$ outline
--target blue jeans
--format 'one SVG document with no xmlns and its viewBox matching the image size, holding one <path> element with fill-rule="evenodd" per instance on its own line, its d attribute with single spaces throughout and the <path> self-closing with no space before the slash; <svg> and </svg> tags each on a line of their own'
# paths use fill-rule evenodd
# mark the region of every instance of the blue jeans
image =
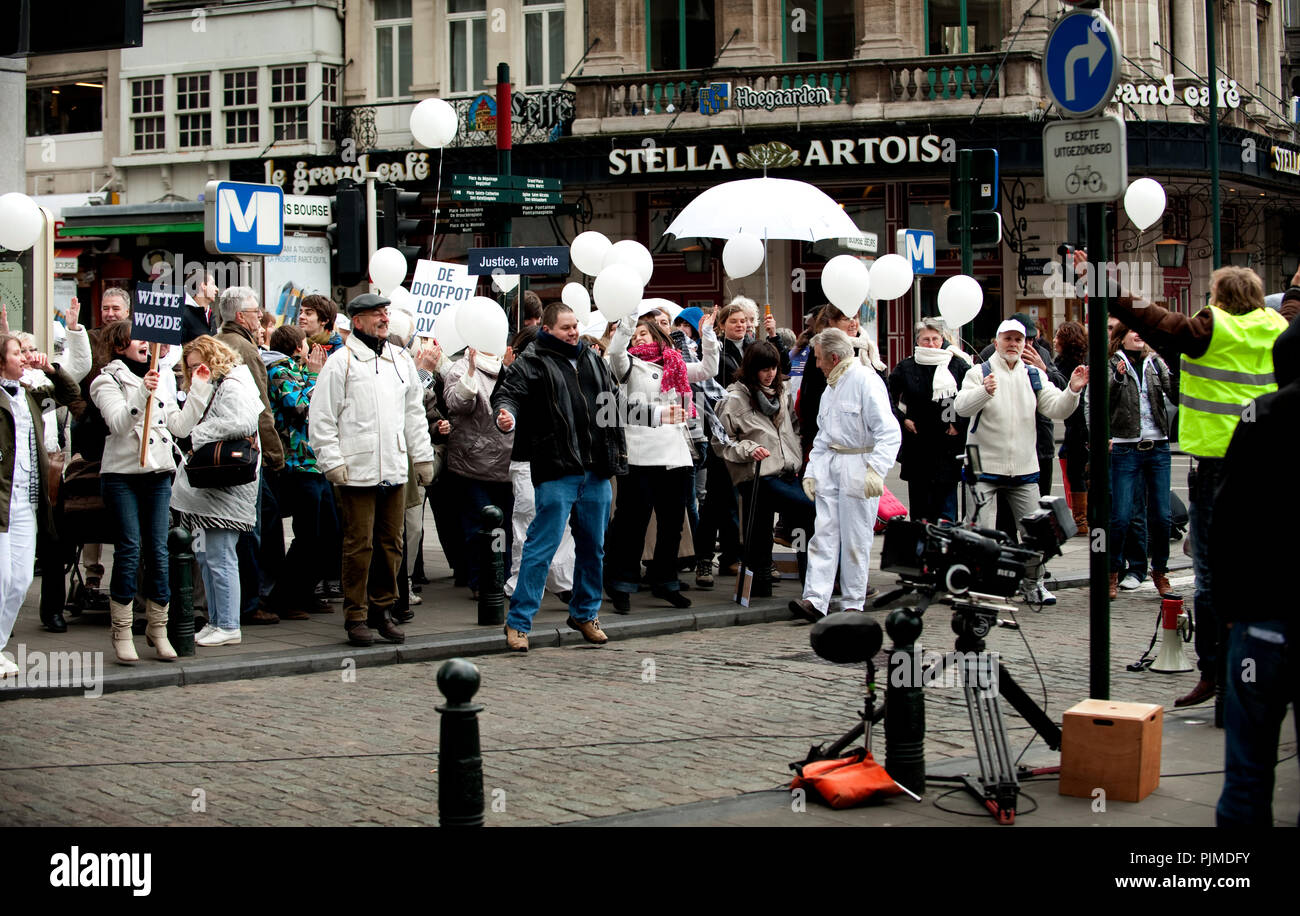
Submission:
<svg viewBox="0 0 1300 916">
<path fill-rule="evenodd" d="M 1168 442 L 1158 442 L 1149 450 L 1138 450 L 1135 445 L 1117 443 L 1111 448 L 1112 493 L 1110 538 L 1115 548 L 1111 554 L 1111 572 L 1122 572 L 1125 564 L 1125 546 L 1130 527 L 1141 513 L 1146 515 L 1146 549 L 1153 572 L 1165 573 L 1168 569 L 1169 552 L 1170 502 L 1169 498 L 1171 466 Z"/>
<path fill-rule="evenodd" d="M 242 533 L 221 529 L 201 529 L 196 535 L 194 552 L 199 564 L 207 598 L 209 621 L 212 625 L 225 630 L 240 630 L 240 610 L 241 580 L 237 548 Z"/>
<path fill-rule="evenodd" d="M 141 562 L 141 552 L 145 551 L 146 580 L 142 583 L 146 597 L 161 604 L 168 604 L 170 600 L 168 537 L 171 475 L 167 473 L 133 474 L 106 473 L 101 476 L 101 492 L 107 507 L 118 523 L 119 539 L 115 545 L 109 594 L 114 602 L 128 604 L 134 601 L 137 593 L 137 576 Z"/>
<path fill-rule="evenodd" d="M 1216 680 L 1220 676 L 1219 649 L 1222 640 L 1221 625 L 1212 603 L 1211 565 L 1209 552 L 1213 502 L 1222 476 L 1223 458 L 1200 458 L 1189 473 L 1189 535 L 1191 539 L 1195 579 L 1194 602 L 1195 646 L 1198 657 L 1198 667 L 1204 680 Z"/>
<path fill-rule="evenodd" d="M 1273 824 L 1272 805 L 1280 731 L 1289 702 L 1300 710 L 1300 680 L 1294 661 L 1295 639 L 1284 620 L 1236 622 L 1228 634 L 1224 714 L 1225 738 L 1225 782 L 1216 810 L 1217 826 L 1265 827 Z"/>
<path fill-rule="evenodd" d="M 529 526 L 521 557 L 516 587 L 511 597 L 507 625 L 523 633 L 528 633 L 542 597 L 548 570 L 561 540 L 564 529 L 571 519 L 576 551 L 573 592 L 569 610 L 571 617 L 580 622 L 597 618 L 601 600 L 605 532 L 610 516 L 612 491 L 609 479 L 597 477 L 588 471 L 582 476 L 572 475 L 538 484 L 535 488 L 536 515 Z"/>
</svg>

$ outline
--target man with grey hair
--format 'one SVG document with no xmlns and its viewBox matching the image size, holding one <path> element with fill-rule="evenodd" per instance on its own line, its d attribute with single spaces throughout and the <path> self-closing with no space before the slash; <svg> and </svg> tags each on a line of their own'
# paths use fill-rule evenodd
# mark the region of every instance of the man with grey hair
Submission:
<svg viewBox="0 0 1300 916">
<path fill-rule="evenodd" d="M 283 539 L 282 523 L 275 497 L 278 474 L 285 466 L 283 446 L 275 426 L 268 396 L 268 375 L 256 343 L 262 313 L 256 292 L 249 287 L 237 286 L 226 289 L 217 300 L 216 307 L 220 330 L 216 337 L 239 355 L 252 374 L 263 406 L 259 419 L 259 443 L 261 448 L 263 470 L 258 500 L 258 524 L 254 531 L 241 535 L 237 544 L 240 567 L 241 625 L 277 624 L 279 617 L 259 606 L 263 586 L 259 558 L 262 534 Z"/>
<path fill-rule="evenodd" d="M 878 374 L 858 360 L 850 337 L 838 328 L 826 329 L 811 340 L 817 364 L 826 376 L 828 386 L 818 408 L 818 427 L 803 480 L 803 489 L 816 506 L 815 533 L 808 546 L 807 572 L 802 600 L 790 602 L 792 613 L 814 622 L 827 614 L 838 568 L 843 607 L 847 610 L 863 610 L 866 604 L 868 571 L 877 512 L 885 477 L 894 464 L 902 436 L 884 383 Z"/>
</svg>

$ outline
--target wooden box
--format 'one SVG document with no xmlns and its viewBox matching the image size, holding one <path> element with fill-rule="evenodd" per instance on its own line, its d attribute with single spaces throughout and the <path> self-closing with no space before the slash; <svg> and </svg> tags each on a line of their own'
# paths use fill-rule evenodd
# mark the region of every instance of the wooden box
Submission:
<svg viewBox="0 0 1300 916">
<path fill-rule="evenodd" d="M 1138 802 L 1158 787 L 1161 758 L 1163 707 L 1152 704 L 1117 702 L 1089 699 L 1079 703 L 1064 714 L 1062 733 L 1060 794 L 1086 798 L 1094 797 L 1094 790 L 1101 787 L 1109 800 Z"/>
</svg>

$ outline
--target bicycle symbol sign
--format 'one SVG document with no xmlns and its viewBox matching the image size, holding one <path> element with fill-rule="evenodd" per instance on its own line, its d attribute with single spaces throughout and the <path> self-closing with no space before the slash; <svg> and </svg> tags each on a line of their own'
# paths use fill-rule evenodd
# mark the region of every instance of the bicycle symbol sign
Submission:
<svg viewBox="0 0 1300 916">
<path fill-rule="evenodd" d="M 1123 121 L 1114 115 L 1097 118 L 1056 122 L 1045 127 L 1043 133 L 1044 190 L 1046 198 L 1052 202 L 1073 204 L 1110 201 L 1119 198 L 1127 187 L 1126 129 Z"/>
</svg>

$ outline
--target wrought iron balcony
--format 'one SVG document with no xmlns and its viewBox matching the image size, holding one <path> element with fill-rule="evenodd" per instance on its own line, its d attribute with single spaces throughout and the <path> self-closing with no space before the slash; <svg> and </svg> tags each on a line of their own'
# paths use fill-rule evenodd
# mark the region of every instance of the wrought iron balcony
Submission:
<svg viewBox="0 0 1300 916">
<path fill-rule="evenodd" d="M 512 92 L 513 142 L 520 144 L 547 142 L 569 134 L 575 111 L 575 93 L 567 90 L 543 90 L 530 92 Z M 381 144 L 381 135 L 392 132 L 381 127 L 376 115 L 380 109 L 401 106 L 413 108 L 415 101 L 401 101 L 352 106 L 341 106 L 335 109 L 335 143 L 351 138 L 359 154 L 374 149 Z M 474 96 L 446 100 L 456 111 L 460 128 L 449 146 L 453 148 L 495 145 L 495 97 L 491 92 Z"/>
</svg>

